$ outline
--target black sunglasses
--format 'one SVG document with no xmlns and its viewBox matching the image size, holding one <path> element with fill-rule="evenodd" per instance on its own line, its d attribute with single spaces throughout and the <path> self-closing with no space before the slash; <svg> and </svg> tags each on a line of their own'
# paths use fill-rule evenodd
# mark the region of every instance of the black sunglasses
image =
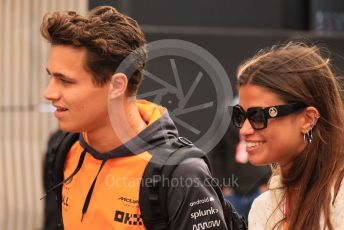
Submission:
<svg viewBox="0 0 344 230">
<path fill-rule="evenodd" d="M 240 105 L 230 106 L 232 109 L 232 121 L 235 127 L 240 128 L 242 127 L 247 117 L 253 129 L 257 130 L 261 130 L 266 128 L 268 119 L 288 115 L 308 106 L 303 103 L 291 103 L 289 104 L 282 105 L 267 107 L 254 107 L 248 108 L 246 113 Z"/>
</svg>

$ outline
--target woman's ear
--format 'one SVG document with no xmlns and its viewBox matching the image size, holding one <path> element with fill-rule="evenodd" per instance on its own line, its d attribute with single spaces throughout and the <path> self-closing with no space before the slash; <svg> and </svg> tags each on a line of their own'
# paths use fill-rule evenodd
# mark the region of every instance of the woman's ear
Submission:
<svg viewBox="0 0 344 230">
<path fill-rule="evenodd" d="M 109 95 L 110 99 L 115 99 L 119 97 L 120 96 L 125 95 L 127 88 L 128 83 L 128 79 L 126 75 L 122 73 L 117 73 L 112 76 L 109 88 Z"/>
<path fill-rule="evenodd" d="M 316 124 L 319 118 L 320 118 L 320 114 L 316 108 L 312 106 L 310 106 L 306 108 L 303 113 L 303 119 L 302 132 L 305 133 L 312 129 Z"/>
</svg>

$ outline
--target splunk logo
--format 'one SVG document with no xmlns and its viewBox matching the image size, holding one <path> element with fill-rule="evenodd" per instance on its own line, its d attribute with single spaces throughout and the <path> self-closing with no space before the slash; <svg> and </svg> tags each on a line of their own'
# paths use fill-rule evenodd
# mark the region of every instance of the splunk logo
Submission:
<svg viewBox="0 0 344 230">
<path fill-rule="evenodd" d="M 220 226 L 221 225 L 221 221 L 219 220 L 213 220 L 215 221 L 211 221 L 195 224 L 193 226 L 193 230 L 201 230 L 208 229 Z"/>
<path fill-rule="evenodd" d="M 220 211 L 218 209 L 214 209 L 212 206 L 210 209 L 204 210 L 198 210 L 197 212 L 191 213 L 191 218 L 195 220 L 199 217 L 200 217 L 216 214 Z"/>
<path fill-rule="evenodd" d="M 114 218 L 114 221 L 129 225 L 143 225 L 142 219 L 140 215 L 138 214 L 127 213 L 119 210 L 116 210 Z"/>
<path fill-rule="evenodd" d="M 192 207 L 200 204 L 211 202 L 215 200 L 214 199 L 213 197 L 206 197 L 206 198 L 199 200 L 198 200 L 194 202 L 192 202 L 189 204 L 191 208 Z"/>
</svg>

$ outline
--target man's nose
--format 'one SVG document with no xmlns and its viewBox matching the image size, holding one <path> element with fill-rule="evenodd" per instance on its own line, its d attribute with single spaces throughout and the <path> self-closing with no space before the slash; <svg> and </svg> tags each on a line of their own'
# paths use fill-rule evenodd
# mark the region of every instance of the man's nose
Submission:
<svg viewBox="0 0 344 230">
<path fill-rule="evenodd" d="M 51 78 L 45 90 L 43 96 L 44 94 L 45 99 L 52 101 L 58 100 L 60 98 L 61 94 L 58 88 L 54 79 L 52 78 Z"/>
</svg>

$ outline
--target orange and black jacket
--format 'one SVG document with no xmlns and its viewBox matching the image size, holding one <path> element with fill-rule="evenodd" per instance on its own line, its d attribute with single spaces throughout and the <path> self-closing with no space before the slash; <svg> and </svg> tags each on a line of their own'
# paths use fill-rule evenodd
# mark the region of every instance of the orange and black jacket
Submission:
<svg viewBox="0 0 344 230">
<path fill-rule="evenodd" d="M 166 109 L 146 101 L 138 101 L 137 104 L 141 115 L 148 124 L 147 128 L 133 138 L 125 145 L 120 146 L 107 153 L 100 153 L 94 150 L 88 143 L 86 133 L 82 134 L 79 139 L 70 150 L 65 161 L 64 178 L 68 177 L 79 167 L 78 172 L 62 186 L 62 214 L 64 228 L 68 230 L 89 229 L 114 229 L 118 230 L 133 229 L 146 229 L 143 223 L 139 203 L 139 195 L 141 179 L 147 164 L 158 147 L 163 144 L 178 137 L 178 132 Z M 183 161 L 174 171 L 168 186 L 167 203 L 169 218 L 169 229 L 227 229 L 220 200 L 213 186 L 208 185 L 212 178 L 206 162 L 199 158 L 190 158 Z"/>
</svg>

